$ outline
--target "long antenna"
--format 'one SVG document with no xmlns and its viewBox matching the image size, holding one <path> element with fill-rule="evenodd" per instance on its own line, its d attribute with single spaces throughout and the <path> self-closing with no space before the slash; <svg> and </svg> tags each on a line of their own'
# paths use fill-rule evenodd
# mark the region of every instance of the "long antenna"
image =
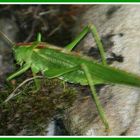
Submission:
<svg viewBox="0 0 140 140">
<path fill-rule="evenodd" d="M 9 42 L 9 44 L 13 46 L 15 43 L 11 40 L 8 38 L 8 36 L 1 31 L 0 30 L 0 34 L 5 40 Z"/>
</svg>

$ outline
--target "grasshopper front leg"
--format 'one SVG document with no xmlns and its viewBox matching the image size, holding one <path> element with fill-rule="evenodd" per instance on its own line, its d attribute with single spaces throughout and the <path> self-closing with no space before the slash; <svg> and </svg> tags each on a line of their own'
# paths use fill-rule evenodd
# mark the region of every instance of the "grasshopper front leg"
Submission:
<svg viewBox="0 0 140 140">
<path fill-rule="evenodd" d="M 83 70 L 85 73 L 85 75 L 87 79 L 89 85 L 92 93 L 92 98 L 93 98 L 96 105 L 97 109 L 99 113 L 99 115 L 102 121 L 105 126 L 106 130 L 109 130 L 109 125 L 106 117 L 103 109 L 98 97 L 96 93 L 96 91 L 92 77 L 88 68 L 86 65 L 87 64 L 81 64 L 81 66 Z"/>
<path fill-rule="evenodd" d="M 68 52 L 73 50 L 72 49 L 86 36 L 90 31 L 92 34 L 93 38 L 94 38 L 98 48 L 99 48 L 100 56 L 101 54 L 102 64 L 105 65 L 107 64 L 106 59 L 104 48 L 98 33 L 96 28 L 93 24 L 89 24 L 89 25 L 85 27 L 75 39 L 69 44 L 64 48 L 64 52 Z"/>
<path fill-rule="evenodd" d="M 15 77 L 19 76 L 20 75 L 26 71 L 30 68 L 31 64 L 25 64 L 22 69 L 21 69 L 7 78 L 8 81 L 14 78 Z"/>
</svg>

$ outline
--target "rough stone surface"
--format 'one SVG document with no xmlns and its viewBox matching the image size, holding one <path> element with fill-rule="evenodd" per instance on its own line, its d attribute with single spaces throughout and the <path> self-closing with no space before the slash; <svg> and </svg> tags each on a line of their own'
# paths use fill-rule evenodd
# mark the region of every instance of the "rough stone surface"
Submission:
<svg viewBox="0 0 140 140">
<path fill-rule="evenodd" d="M 71 135 L 91 135 L 95 136 L 108 135 L 117 135 L 115 136 L 124 135 L 140 135 L 140 88 L 131 87 L 120 85 L 107 85 L 100 89 L 99 96 L 101 102 L 103 106 L 110 125 L 110 129 L 109 133 L 104 131 L 104 127 L 99 117 L 94 104 L 90 96 L 85 99 L 80 94 L 77 99 L 77 100 L 71 108 L 66 111 L 65 124 Z M 132 72 L 140 75 L 140 23 L 140 5 L 97 5 L 92 7 L 86 12 L 82 16 L 78 21 L 74 32 L 76 33 L 80 32 L 83 27 L 89 23 L 94 23 L 98 30 L 105 47 L 107 51 L 107 57 L 111 57 L 112 53 L 123 58 L 123 62 L 114 61 L 112 65 L 121 69 L 129 71 L 127 72 Z M 87 54 L 88 54 L 91 47 L 95 48 L 96 44 L 90 33 L 80 44 L 77 49 Z"/>
<path fill-rule="evenodd" d="M 12 46 L 13 45 L 9 44 L 8 40 L 7 40 L 2 36 L 4 35 L 0 35 L 1 36 L 0 39 L 0 81 L 3 82 L 4 82 L 6 78 L 6 74 L 10 73 L 14 69 L 12 54 Z M 16 42 L 17 32 L 18 32 L 18 28 L 15 21 L 10 18 L 0 18 L 0 31 L 4 33 L 2 34 L 5 34 L 8 38 L 14 42 Z"/>
</svg>

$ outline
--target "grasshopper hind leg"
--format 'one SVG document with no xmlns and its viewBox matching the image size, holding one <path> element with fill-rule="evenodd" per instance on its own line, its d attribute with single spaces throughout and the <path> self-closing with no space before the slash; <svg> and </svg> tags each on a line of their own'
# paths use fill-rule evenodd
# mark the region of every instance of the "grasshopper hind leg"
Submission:
<svg viewBox="0 0 140 140">
<path fill-rule="evenodd" d="M 87 64 L 81 64 L 81 66 L 84 72 L 87 79 L 89 85 L 92 93 L 92 97 L 95 103 L 100 117 L 105 127 L 106 131 L 110 130 L 109 129 L 109 125 L 106 117 L 102 106 L 96 93 L 96 91 L 92 77 L 88 68 L 86 65 Z"/>
<path fill-rule="evenodd" d="M 87 34 L 91 32 L 93 37 L 94 38 L 96 43 L 99 50 L 102 61 L 102 64 L 105 65 L 107 64 L 106 59 L 106 57 L 103 45 L 99 35 L 96 28 L 93 24 L 87 24 L 89 25 L 85 27 L 73 41 L 64 48 L 64 52 L 68 52 L 72 51 L 73 48 L 84 38 Z"/>
<path fill-rule="evenodd" d="M 102 61 L 102 62 L 103 65 L 107 65 L 106 58 L 106 56 L 102 42 L 96 28 L 93 24 L 89 24 L 88 26 L 90 31 L 92 34 L 93 38 L 94 38 L 96 43 L 99 50 Z"/>
<path fill-rule="evenodd" d="M 86 36 L 89 31 L 89 27 L 88 26 L 84 28 L 80 33 L 71 43 L 67 45 L 64 49 L 65 52 L 69 52 L 72 51 L 73 48 Z"/>
</svg>

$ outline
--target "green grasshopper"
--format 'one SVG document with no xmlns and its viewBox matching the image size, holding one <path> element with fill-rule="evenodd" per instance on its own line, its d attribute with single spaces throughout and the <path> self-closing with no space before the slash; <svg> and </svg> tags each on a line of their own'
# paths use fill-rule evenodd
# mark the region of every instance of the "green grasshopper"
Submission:
<svg viewBox="0 0 140 140">
<path fill-rule="evenodd" d="M 15 57 L 17 62 L 21 67 L 21 69 L 15 73 L 10 76 L 7 80 L 10 80 L 18 76 L 23 73 L 29 69 L 31 69 L 33 73 L 33 75 L 35 75 L 40 72 L 47 78 L 51 79 L 52 78 L 58 78 L 63 80 L 64 81 L 71 83 L 83 85 L 89 85 L 92 94 L 91 94 L 93 99 L 95 103 L 101 119 L 106 129 L 109 129 L 109 125 L 102 106 L 101 106 L 100 102 L 96 93 L 95 85 L 109 83 L 119 84 L 123 84 L 133 86 L 140 87 L 140 77 L 122 70 L 117 69 L 113 67 L 107 65 L 106 60 L 105 52 L 97 31 L 94 25 L 87 25 L 82 31 L 72 42 L 63 49 L 47 43 L 43 42 L 41 42 L 41 36 L 39 33 L 37 40 L 37 41 L 29 43 L 19 43 L 15 45 L 13 49 L 15 54 Z M 72 52 L 72 50 L 90 31 L 96 42 L 99 49 L 102 60 L 102 63 L 99 63 L 92 59 L 88 57 L 78 53 L 74 52 Z M 37 80 L 36 78 L 35 82 L 38 87 L 38 85 Z"/>
</svg>

